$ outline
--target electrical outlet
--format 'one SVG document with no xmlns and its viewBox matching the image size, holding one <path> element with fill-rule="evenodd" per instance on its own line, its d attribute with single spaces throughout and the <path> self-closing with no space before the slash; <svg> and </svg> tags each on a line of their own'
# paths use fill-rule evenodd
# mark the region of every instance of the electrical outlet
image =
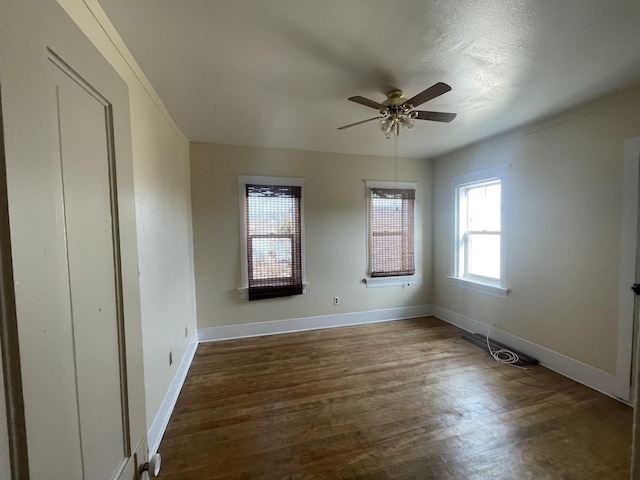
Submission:
<svg viewBox="0 0 640 480">
<path fill-rule="evenodd" d="M 170 351 L 169 356 L 169 364 L 171 367 L 172 363 L 172 351 Z"/>
<path fill-rule="evenodd" d="M 189 337 L 188 336 L 188 327 L 185 327 L 185 338 Z"/>
<path fill-rule="evenodd" d="M 333 304 L 335 305 L 339 305 L 340 301 L 340 298 L 337 296 L 336 295 L 333 299 Z"/>
</svg>

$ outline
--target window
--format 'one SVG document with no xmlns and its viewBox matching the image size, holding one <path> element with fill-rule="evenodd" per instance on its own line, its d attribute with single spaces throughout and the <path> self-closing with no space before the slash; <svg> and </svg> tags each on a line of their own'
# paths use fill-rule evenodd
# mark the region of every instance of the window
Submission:
<svg viewBox="0 0 640 480">
<path fill-rule="evenodd" d="M 302 182 L 298 179 L 241 176 L 239 180 L 239 190 L 241 205 L 241 224 L 243 284 L 240 290 L 242 294 L 246 293 L 249 300 L 254 300 L 303 294 L 303 272 Z"/>
<path fill-rule="evenodd" d="M 414 211 L 416 184 L 405 182 L 367 182 L 369 225 L 368 244 L 369 276 L 366 280 L 367 286 L 401 285 L 415 283 L 414 232 Z"/>
<path fill-rule="evenodd" d="M 462 281 L 463 285 L 503 296 L 507 294 L 506 283 L 506 252 L 505 235 L 506 227 L 505 202 L 508 168 L 501 167 L 453 179 L 456 210 L 455 226 L 454 271 L 453 278 Z"/>
</svg>

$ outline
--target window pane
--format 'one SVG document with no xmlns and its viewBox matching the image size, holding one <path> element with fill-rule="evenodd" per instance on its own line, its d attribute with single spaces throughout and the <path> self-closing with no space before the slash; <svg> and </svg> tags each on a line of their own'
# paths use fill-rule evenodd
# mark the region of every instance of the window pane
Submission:
<svg viewBox="0 0 640 480">
<path fill-rule="evenodd" d="M 301 186 L 289 186 L 246 184 L 246 210 L 248 294 L 250 300 L 255 300 L 301 294 L 303 290 L 302 280 L 301 241 Z"/>
<path fill-rule="evenodd" d="M 253 263 L 253 279 L 261 279 L 285 277 L 291 277 L 292 273 L 292 240 L 289 238 L 251 238 L 251 259 Z"/>
<path fill-rule="evenodd" d="M 403 249 L 403 239 L 402 235 L 373 235 L 373 250 L 374 254 L 372 260 L 373 264 L 372 269 L 373 272 L 398 272 L 406 270 L 402 260 L 401 253 Z M 390 254 L 385 254 L 387 252 Z"/>
<path fill-rule="evenodd" d="M 295 219 L 298 199 L 287 197 L 248 197 L 248 206 L 247 211 L 248 219 L 248 235 L 281 234 L 291 234 L 295 225 Z"/>
<path fill-rule="evenodd" d="M 469 234 L 468 270 L 467 274 L 483 276 L 496 279 L 500 278 L 500 235 L 478 234 Z"/>
<path fill-rule="evenodd" d="M 371 193 L 369 236 L 370 274 L 374 276 L 412 275 L 415 273 L 414 258 L 414 208 L 415 190 L 409 189 L 390 189 L 372 188 Z"/>
<path fill-rule="evenodd" d="M 393 232 L 402 233 L 408 221 L 408 214 L 407 201 L 399 199 L 390 200 L 386 199 L 372 198 L 372 223 L 371 227 L 374 234 L 378 232 Z"/>
<path fill-rule="evenodd" d="M 501 195 L 500 183 L 489 185 L 484 185 L 467 188 L 468 228 L 469 231 L 500 231 Z"/>
</svg>

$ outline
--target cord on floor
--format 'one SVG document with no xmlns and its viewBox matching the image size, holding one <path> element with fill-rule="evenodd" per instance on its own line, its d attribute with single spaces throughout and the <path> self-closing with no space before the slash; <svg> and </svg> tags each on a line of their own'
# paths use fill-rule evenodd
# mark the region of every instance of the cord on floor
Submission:
<svg viewBox="0 0 640 480">
<path fill-rule="evenodd" d="M 508 365 L 520 369 L 527 370 L 527 368 L 516 364 L 520 361 L 520 357 L 517 354 L 506 348 L 502 348 L 498 350 L 494 351 L 491 349 L 489 337 L 490 332 L 491 328 L 489 328 L 486 338 L 487 347 L 490 355 L 495 361 L 499 363 Z"/>
</svg>

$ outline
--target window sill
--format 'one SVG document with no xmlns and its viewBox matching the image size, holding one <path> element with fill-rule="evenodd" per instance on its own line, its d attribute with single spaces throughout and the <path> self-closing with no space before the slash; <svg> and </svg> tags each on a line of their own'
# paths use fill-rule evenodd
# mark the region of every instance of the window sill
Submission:
<svg viewBox="0 0 640 480">
<path fill-rule="evenodd" d="M 510 290 L 508 288 L 500 286 L 460 277 L 448 276 L 449 279 L 452 284 L 465 288 L 487 294 L 502 298 L 506 298 Z"/>
<path fill-rule="evenodd" d="M 248 295 L 249 287 L 245 286 L 243 287 L 238 287 L 237 289 L 240 295 L 240 298 L 243 299 L 248 300 Z M 308 283 L 303 283 L 303 289 L 302 294 L 306 294 Z"/>
<path fill-rule="evenodd" d="M 416 284 L 422 277 L 418 275 L 411 275 L 409 276 L 401 276 L 379 277 L 366 277 L 364 280 L 367 288 L 373 288 L 393 286 L 408 286 Z"/>
</svg>

